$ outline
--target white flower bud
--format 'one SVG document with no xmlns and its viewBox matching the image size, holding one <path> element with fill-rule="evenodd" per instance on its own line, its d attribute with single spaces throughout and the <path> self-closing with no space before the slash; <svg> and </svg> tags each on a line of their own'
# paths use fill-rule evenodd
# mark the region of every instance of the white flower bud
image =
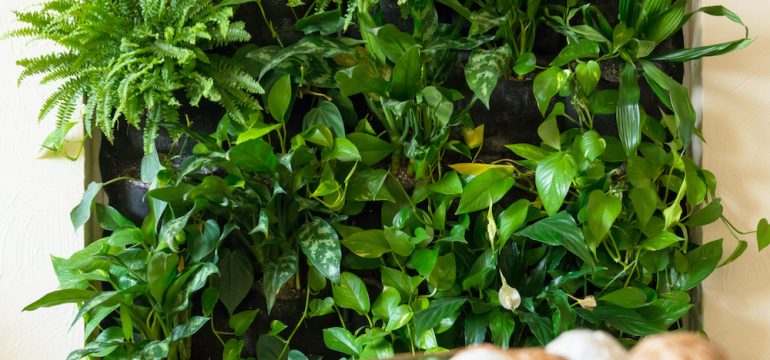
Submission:
<svg viewBox="0 0 770 360">
<path fill-rule="evenodd" d="M 501 273 L 502 286 L 499 291 L 499 302 L 504 308 L 512 311 L 519 307 L 521 301 L 521 297 L 518 291 L 514 288 L 508 285 L 505 278 Z"/>
</svg>

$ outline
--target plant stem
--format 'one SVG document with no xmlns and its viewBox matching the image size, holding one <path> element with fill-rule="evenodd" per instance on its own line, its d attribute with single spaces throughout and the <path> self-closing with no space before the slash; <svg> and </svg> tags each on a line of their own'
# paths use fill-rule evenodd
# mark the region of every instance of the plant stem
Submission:
<svg viewBox="0 0 770 360">
<path fill-rule="evenodd" d="M 299 328 L 307 317 L 309 302 L 310 293 L 309 288 L 306 291 L 306 296 L 303 313 L 301 317 L 298 321 L 292 332 L 286 340 L 285 344 L 278 358 L 278 359 L 282 359 L 284 354 L 286 353 L 292 340 Z"/>
</svg>

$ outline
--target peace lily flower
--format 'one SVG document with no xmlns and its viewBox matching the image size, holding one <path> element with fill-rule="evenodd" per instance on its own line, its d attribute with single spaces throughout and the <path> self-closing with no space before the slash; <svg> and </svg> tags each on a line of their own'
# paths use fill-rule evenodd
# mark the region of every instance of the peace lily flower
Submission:
<svg viewBox="0 0 770 360">
<path fill-rule="evenodd" d="M 502 282 L 502 285 L 499 291 L 499 301 L 502 306 L 506 309 L 513 311 L 520 305 L 521 301 L 521 297 L 518 290 L 508 285 L 506 280 L 501 271 L 500 273 L 501 278 Z"/>
</svg>

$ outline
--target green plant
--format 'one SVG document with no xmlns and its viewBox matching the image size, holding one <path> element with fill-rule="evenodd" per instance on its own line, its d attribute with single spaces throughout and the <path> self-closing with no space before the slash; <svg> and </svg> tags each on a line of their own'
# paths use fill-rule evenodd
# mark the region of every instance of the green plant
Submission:
<svg viewBox="0 0 770 360">
<path fill-rule="evenodd" d="M 16 13 L 16 18 L 26 26 L 5 35 L 51 41 L 61 46 L 61 50 L 38 57 L 19 60 L 18 64 L 25 68 L 18 81 L 34 75 L 43 75 L 41 83 L 60 82 L 56 90 L 46 101 L 40 111 L 40 120 L 56 108 L 57 128 L 43 145 L 59 151 L 66 134 L 78 122 L 71 122 L 80 103 L 85 103 L 82 119 L 89 136 L 97 125 L 108 139 L 112 139 L 114 129 L 121 118 L 131 125 L 144 128 L 145 134 L 145 151 L 149 151 L 161 124 L 185 123 L 179 109 L 185 101 L 194 106 L 203 98 L 219 103 L 226 108 L 234 119 L 244 122 L 248 112 L 260 109 L 259 103 L 253 95 L 264 92 L 259 84 L 228 58 L 211 51 L 221 46 L 250 40 L 250 36 L 244 29 L 244 22 L 231 21 L 236 5 L 247 1 L 230 0 L 220 1 L 144 1 L 134 0 L 117 2 L 106 0 L 91 1 L 70 0 L 43 3 L 38 10 Z"/>
<path fill-rule="evenodd" d="M 691 293 L 709 274 L 739 257 L 748 246 L 741 232 L 724 219 L 714 176 L 688 156 L 687 147 L 697 131 L 687 89 L 659 67 L 660 62 L 686 61 L 724 53 L 749 45 L 747 39 L 693 49 L 671 49 L 667 42 L 690 18 L 684 1 L 620 0 L 619 22 L 613 28 L 596 6 L 572 1 L 561 3 L 504 0 L 460 3 L 452 0 L 399 2 L 401 15 L 412 21 L 411 29 L 387 23 L 378 1 L 350 1 L 287 2 L 294 11 L 305 10 L 305 16 L 294 15 L 295 28 L 307 35 L 292 45 L 243 45 L 230 60 L 208 54 L 207 58 L 230 62 L 255 94 L 264 83 L 263 110 L 247 93 L 251 109 L 232 108 L 221 98 L 227 112 L 212 134 L 201 133 L 175 120 L 156 124 L 195 143 L 191 153 L 159 156 L 150 143 L 142 168 L 150 212 L 139 229 L 108 207 L 95 205 L 101 225 L 114 233 L 66 260 L 53 259 L 63 286 L 28 308 L 78 302 L 92 341 L 73 356 L 151 356 L 188 357 L 189 337 L 208 320 L 226 359 L 238 359 L 255 352 L 259 359 L 304 359 L 296 338 L 309 319 L 325 317 L 340 324 L 320 330 L 328 350 L 353 358 L 385 358 L 400 352 L 437 351 L 487 341 L 506 346 L 544 345 L 563 331 L 579 327 L 602 328 L 630 344 L 643 336 L 684 326 L 682 319 L 695 305 Z M 482 164 L 476 160 L 484 150 L 485 120 L 471 110 L 479 99 L 486 107 L 500 77 L 534 73 L 532 86 L 539 144 L 509 144 L 513 157 Z M 735 252 L 722 261 L 722 240 L 696 245 L 689 229 L 722 219 L 739 242 Z M 568 44 L 552 54 L 532 54 L 538 27 L 548 25 L 564 36 Z M 290 325 L 273 318 L 281 293 L 294 295 L 305 305 Z M 76 227 L 86 222 L 99 184 L 92 184 L 71 216 Z M 448 75 L 464 51 L 470 59 L 462 70 L 470 91 L 449 88 Z M 247 349 L 246 333 L 260 315 L 272 321 L 253 349 Z M 660 114 L 648 114 L 641 106 L 641 77 L 647 81 Z M 209 65 L 197 58 L 188 68 L 169 68 L 169 78 L 184 78 Z M 262 288 L 266 315 L 246 303 L 253 287 Z M 763 218 L 755 232 L 760 250 L 770 244 L 770 226 Z M 723 7 L 708 7 L 698 11 L 742 21 Z M 136 117 L 155 108 L 148 102 L 137 104 Z M 188 300 L 201 301 L 201 313 L 192 313 Z M 605 71 L 620 63 L 617 81 Z M 237 2 L 223 2 L 211 8 L 229 9 Z M 231 331 L 218 327 L 223 313 Z M 141 18 L 139 28 L 158 20 Z M 115 52 L 117 43 L 103 43 Z"/>
<path fill-rule="evenodd" d="M 67 358 L 99 357 L 107 359 L 146 358 L 190 359 L 190 337 L 208 322 L 208 317 L 193 314 L 191 301 L 194 293 L 206 286 L 211 276 L 218 273 L 215 259 L 199 256 L 200 252 L 180 252 L 178 246 L 188 238 L 217 242 L 227 235 L 227 227 L 223 233 L 214 221 L 202 219 L 187 226 L 174 217 L 159 204 L 139 228 L 112 207 L 93 203 L 95 196 L 103 186 L 125 179 L 120 178 L 110 182 L 90 184 L 82 201 L 70 214 L 76 229 L 88 221 L 93 207 L 101 226 L 112 234 L 90 244 L 67 259 L 53 257 L 52 262 L 60 283 L 60 289 L 47 294 L 24 309 L 28 310 L 70 303 L 81 304 L 73 325 L 80 319 L 84 320 L 87 343 L 84 348 L 73 351 Z M 156 154 L 150 154 L 143 175 L 144 180 L 154 179 L 160 169 Z M 184 218 L 190 217 L 192 209 Z"/>
</svg>

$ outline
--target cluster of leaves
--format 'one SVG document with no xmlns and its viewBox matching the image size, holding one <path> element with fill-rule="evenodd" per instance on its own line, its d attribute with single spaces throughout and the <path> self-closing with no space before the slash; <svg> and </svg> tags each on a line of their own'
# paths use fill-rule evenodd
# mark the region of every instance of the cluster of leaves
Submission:
<svg viewBox="0 0 770 360">
<path fill-rule="evenodd" d="M 694 302 L 689 293 L 715 269 L 736 259 L 749 245 L 723 216 L 714 176 L 689 158 L 686 149 L 698 129 L 686 89 L 658 67 L 661 61 L 689 61 L 746 47 L 748 40 L 666 52 L 657 46 L 680 30 L 691 16 L 682 0 L 621 0 L 618 21 L 613 28 L 596 6 L 572 1 L 551 4 L 506 0 L 473 3 L 471 8 L 452 0 L 405 2 L 400 10 L 413 21 L 409 30 L 385 22 L 375 0 L 352 2 L 315 2 L 317 13 L 296 19 L 296 28 L 307 36 L 288 46 L 244 46 L 231 60 L 267 89 L 261 100 L 266 109 L 246 112 L 228 111 L 211 135 L 178 124 L 160 123 L 196 142 L 191 154 L 159 157 L 151 146 L 142 163 L 142 181 L 151 187 L 146 197 L 151 210 L 140 229 L 93 199 L 103 184 L 93 183 L 72 215 L 76 227 L 86 222 L 93 206 L 104 229 L 114 232 L 67 260 L 53 259 L 63 288 L 45 296 L 29 308 L 78 302 L 89 327 L 90 342 L 71 356 L 189 358 L 189 337 L 208 320 L 223 349 L 224 359 L 239 359 L 255 353 L 259 359 L 307 359 L 292 344 L 307 319 L 325 317 L 340 324 L 322 331 L 327 348 L 351 358 L 386 358 L 400 352 L 437 351 L 488 341 L 504 346 L 544 345 L 563 331 L 580 327 L 604 329 L 631 343 L 642 336 L 678 328 Z M 485 164 L 475 160 L 483 148 L 485 124 L 470 116 L 479 99 L 487 108 L 498 81 L 515 75 L 535 74 L 531 91 L 543 120 L 537 130 L 541 143 L 507 145 L 515 157 Z M 293 325 L 274 320 L 254 349 L 246 349 L 245 332 L 256 323 L 259 310 L 246 301 L 259 286 L 268 319 L 284 293 L 298 293 L 304 309 Z M 688 229 L 722 220 L 727 222 L 739 243 L 734 253 L 722 261 L 722 240 L 696 245 Z M 549 26 L 565 37 L 567 46 L 551 56 L 531 53 L 537 27 Z M 447 75 L 463 53 L 469 54 L 463 72 L 469 89 L 450 89 Z M 658 103 L 659 115 L 646 114 L 641 105 L 640 79 L 645 79 Z M 762 219 L 756 233 L 760 249 L 770 244 L 770 226 Z M 720 6 L 698 10 L 741 23 L 739 17 Z M 603 70 L 620 64 L 619 82 L 602 81 Z M 231 332 L 218 329 L 214 317 L 225 312 Z M 452 10 L 456 21 L 442 22 L 438 12 Z M 192 313 L 190 299 L 201 301 L 201 313 Z M 617 131 L 594 125 L 614 120 Z M 349 20 L 358 32 L 345 30 Z"/>
<path fill-rule="evenodd" d="M 69 130 L 79 122 L 73 122 L 79 104 L 85 104 L 81 117 L 89 136 L 97 125 L 109 140 L 121 119 L 131 125 L 144 128 L 146 152 L 154 141 L 160 125 L 180 123 L 179 108 L 184 101 L 195 107 L 204 98 L 221 104 L 236 120 L 245 121 L 244 110 L 257 110 L 261 107 L 253 95 L 264 92 L 259 83 L 228 58 L 211 51 L 217 48 L 232 43 L 249 41 L 250 37 L 243 22 L 232 21 L 235 7 L 245 0 L 187 0 L 183 1 L 141 0 L 116 1 L 108 0 L 69 0 L 46 2 L 34 11 L 16 13 L 17 20 L 25 25 L 5 36 L 24 37 L 54 42 L 61 47 L 56 52 L 17 61 L 24 69 L 18 81 L 36 75 L 42 75 L 41 83 L 59 83 L 58 87 L 45 102 L 40 112 L 40 119 L 56 110 L 57 128 L 43 145 L 59 151 Z"/>
</svg>

